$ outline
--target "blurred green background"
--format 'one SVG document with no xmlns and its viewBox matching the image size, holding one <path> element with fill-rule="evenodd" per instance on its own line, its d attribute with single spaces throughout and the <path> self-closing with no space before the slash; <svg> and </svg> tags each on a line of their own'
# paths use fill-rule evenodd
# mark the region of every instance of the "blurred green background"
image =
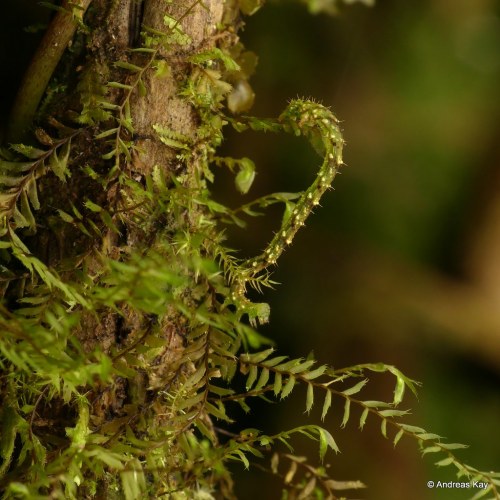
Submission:
<svg viewBox="0 0 500 500">
<path fill-rule="evenodd" d="M 378 360 L 396 365 L 408 375 L 423 382 L 418 401 L 410 395 L 403 407 L 412 407 L 409 422 L 471 447 L 458 453 L 465 462 L 487 470 L 500 470 L 500 46 L 500 3 L 489 0 L 379 0 L 373 8 L 356 5 L 344 8 L 336 18 L 309 15 L 303 6 L 287 2 L 269 3 L 247 21 L 242 37 L 246 47 L 259 55 L 259 64 L 251 82 L 257 97 L 252 113 L 258 116 L 278 116 L 290 98 L 310 95 L 332 108 L 341 121 L 346 141 L 345 166 L 318 210 L 281 260 L 273 277 L 282 284 L 264 295 L 272 306 L 271 322 L 262 332 L 277 341 L 280 350 L 300 357 L 313 350 L 318 359 L 338 367 Z M 346 430 L 339 430 L 342 409 L 325 421 L 338 441 L 343 454 L 331 458 L 331 475 L 338 480 L 361 479 L 369 489 L 351 494 L 349 498 L 408 500 L 471 498 L 472 492 L 427 489 L 427 480 L 453 480 L 453 470 L 434 468 L 431 455 L 421 459 L 415 443 L 403 440 L 396 450 L 381 436 L 378 423 L 369 420 L 363 434 L 357 430 L 356 412 Z M 251 157 L 257 163 L 258 177 L 248 198 L 273 191 L 300 190 L 309 184 L 320 161 L 306 143 L 296 139 L 247 133 L 231 135 L 225 147 L 228 154 Z M 273 408 L 260 406 L 249 416 L 248 426 L 263 426 L 270 432 L 319 419 L 318 412 L 308 419 L 304 412 L 303 393 Z M 277 210 L 268 218 L 250 222 L 248 231 L 230 230 L 230 243 L 249 254 L 258 252 L 277 227 L 281 213 Z M 240 473 L 239 498 L 279 498 L 279 489 L 253 471 Z M 374 394 L 391 399 L 393 381 L 373 378 L 373 388 L 362 393 L 369 400 Z M 228 201 L 229 180 L 221 179 L 215 189 Z M 313 445 L 306 450 L 314 457 L 317 452 Z"/>
</svg>

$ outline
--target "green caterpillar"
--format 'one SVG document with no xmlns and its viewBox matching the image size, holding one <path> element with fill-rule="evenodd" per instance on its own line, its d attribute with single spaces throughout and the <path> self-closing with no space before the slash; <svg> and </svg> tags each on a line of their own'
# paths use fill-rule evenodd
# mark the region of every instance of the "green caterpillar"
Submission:
<svg viewBox="0 0 500 500">
<path fill-rule="evenodd" d="M 250 120 L 247 125 L 256 130 L 280 130 L 297 135 L 304 135 L 324 159 L 313 183 L 301 195 L 293 208 L 286 213 L 280 228 L 261 254 L 242 263 L 239 275 L 236 280 L 238 293 L 244 293 L 246 282 L 256 277 L 270 266 L 275 264 L 287 246 L 291 244 L 295 235 L 313 210 L 319 203 L 322 196 L 330 188 L 334 178 L 343 162 L 342 157 L 342 151 L 344 143 L 338 120 L 328 108 L 311 100 L 292 100 L 276 122 L 266 122 Z"/>
</svg>

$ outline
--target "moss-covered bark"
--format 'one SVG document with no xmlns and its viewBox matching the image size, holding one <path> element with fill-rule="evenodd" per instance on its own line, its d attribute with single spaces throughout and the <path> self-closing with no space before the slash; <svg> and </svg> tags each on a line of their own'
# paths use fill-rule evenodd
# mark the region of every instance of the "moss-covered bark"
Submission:
<svg viewBox="0 0 500 500">
<path fill-rule="evenodd" d="M 145 220 L 144 199 L 137 199 L 127 182 L 143 187 L 155 168 L 155 174 L 167 180 L 175 173 L 188 187 L 200 166 L 195 154 L 189 161 L 179 159 L 177 150 L 162 141 L 152 126 L 157 125 L 185 138 L 200 151 L 211 139 L 198 134 L 204 119 L 197 108 L 179 94 L 192 76 L 193 66 L 188 60 L 195 53 L 212 50 L 231 26 L 222 27 L 223 1 L 157 0 L 94 0 L 80 2 L 86 27 L 70 42 L 77 25 L 68 2 L 63 5 L 69 10 L 56 14 L 26 74 L 15 105 L 9 135 L 14 142 L 26 140 L 53 148 L 53 135 L 72 136 L 66 167 L 72 171 L 64 185 L 56 177 L 38 175 L 38 190 L 43 201 L 37 212 L 37 225 L 24 234 L 24 240 L 35 258 L 46 265 L 65 281 L 95 284 L 108 270 L 109 261 L 160 250 L 161 246 L 181 230 L 190 233 L 205 209 L 195 205 L 172 217 L 165 216 L 158 220 Z M 29 433 L 39 437 L 49 463 L 72 444 L 65 429 L 75 427 L 82 418 L 92 431 L 108 435 L 108 449 L 127 432 L 153 440 L 157 429 L 171 425 L 172 409 L 166 393 L 175 393 L 194 366 L 183 358 L 189 326 L 185 316 L 174 307 L 168 307 L 160 314 L 145 312 L 120 299 L 111 307 L 71 307 L 79 319 L 71 331 L 83 349 L 83 355 L 101 352 L 118 362 L 154 336 L 158 347 L 124 376 L 96 377 L 94 383 L 83 388 L 88 402 L 83 417 L 73 401 L 66 400 L 44 388 L 38 398 L 26 394 L 27 401 L 34 402 Z M 122 498 L 114 475 L 94 475 L 83 466 L 84 483 L 77 489 L 76 497 Z M 148 496 L 155 499 L 169 483 L 174 490 L 178 481 L 169 470 L 177 460 L 171 461 L 180 448 L 176 438 L 167 447 L 172 457 L 161 461 L 166 469 L 154 472 L 156 480 L 148 486 Z M 10 279 L 4 289 L 4 298 L 15 309 L 19 299 L 39 292 L 40 281 L 26 283 L 26 277 Z M 35 119 L 34 115 L 54 71 L 59 75 L 69 75 L 64 89 Z M 18 460 L 20 450 L 13 449 L 4 463 L 4 486 L 15 481 L 36 483 L 35 478 L 18 467 L 8 466 Z M 89 200 L 110 216 L 108 223 L 85 207 Z M 150 51 L 132 52 L 144 43 L 137 31 L 139 26 L 150 39 Z M 61 481 L 53 477 L 54 483 L 44 488 L 47 493 L 62 494 Z M 226 50 L 238 40 L 235 36 L 224 36 Z M 186 422 L 170 428 L 173 433 L 181 433 Z M 230 484 L 226 478 L 222 490 L 229 494 Z M 175 43 L 176 32 L 186 41 Z M 107 140 L 98 137 L 113 129 Z M 190 479 L 181 488 L 189 490 Z M 64 51 L 72 43 L 73 52 Z M 65 213 L 62 220 L 57 211 Z M 160 231 L 162 243 L 157 242 Z"/>
</svg>

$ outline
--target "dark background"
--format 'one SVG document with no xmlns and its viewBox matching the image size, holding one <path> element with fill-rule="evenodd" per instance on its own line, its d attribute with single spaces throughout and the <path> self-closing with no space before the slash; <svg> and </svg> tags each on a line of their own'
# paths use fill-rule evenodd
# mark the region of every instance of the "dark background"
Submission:
<svg viewBox="0 0 500 500">
<path fill-rule="evenodd" d="M 251 82 L 257 95 L 253 113 L 259 116 L 278 116 L 290 98 L 312 96 L 331 108 L 341 121 L 346 140 L 345 166 L 331 191 L 282 259 L 273 277 L 282 284 L 264 295 L 272 306 L 271 322 L 262 332 L 277 341 L 280 351 L 303 357 L 313 350 L 319 360 L 337 367 L 381 361 L 398 366 L 409 376 L 423 382 L 418 401 L 410 394 L 401 407 L 413 409 L 407 421 L 444 436 L 447 440 L 471 445 L 457 454 L 465 462 L 485 470 L 500 470 L 500 181 L 500 102 L 498 92 L 500 72 L 500 3 L 492 1 L 380 0 L 373 9 L 358 5 L 345 8 L 338 17 L 310 16 L 303 6 L 284 2 L 268 4 L 250 19 L 242 36 L 245 45 L 260 56 L 257 71 Z M 357 410 L 346 430 L 339 430 L 343 402 L 337 401 L 338 407 L 325 423 L 338 441 L 342 454 L 331 458 L 331 475 L 339 480 L 361 479 L 370 489 L 350 494 L 349 498 L 407 500 L 471 498 L 474 492 L 427 490 L 427 480 L 456 480 L 453 468 L 435 469 L 432 455 L 421 458 L 416 443 L 404 439 L 396 449 L 380 435 L 379 423 L 369 419 L 362 434 L 357 428 Z M 305 189 L 321 161 L 305 142 L 287 136 L 275 137 L 248 133 L 231 136 L 226 145 L 228 154 L 251 157 L 257 163 L 258 177 L 248 198 L 268 192 Z M 269 432 L 309 422 L 319 422 L 320 407 L 309 419 L 304 413 L 305 393 L 297 393 L 291 401 L 270 408 L 263 404 L 249 416 L 248 426 L 264 426 Z M 265 224 L 262 218 L 250 222 L 248 231 L 232 230 L 230 243 L 250 254 L 258 252 L 278 227 L 281 212 L 276 210 Z M 241 473 L 240 498 L 279 498 L 279 493 L 254 472 Z M 373 376 L 372 385 L 359 396 L 392 398 L 393 380 Z M 222 199 L 229 199 L 230 182 L 223 179 L 218 186 Z M 313 458 L 318 450 L 312 445 L 307 451 Z"/>
</svg>

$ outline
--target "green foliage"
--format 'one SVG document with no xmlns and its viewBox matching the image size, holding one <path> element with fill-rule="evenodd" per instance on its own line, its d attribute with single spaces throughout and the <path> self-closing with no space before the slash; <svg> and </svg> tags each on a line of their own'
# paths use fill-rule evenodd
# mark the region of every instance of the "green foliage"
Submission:
<svg viewBox="0 0 500 500">
<path fill-rule="evenodd" d="M 375 2 L 374 0 L 297 0 L 306 5 L 310 13 L 315 14 L 323 13 L 330 14 L 337 14 L 342 6 L 360 3 L 369 6 L 373 6 Z M 264 0 L 239 0 L 239 6 L 242 12 L 247 15 L 252 15 L 258 11 L 264 4 Z"/>
<path fill-rule="evenodd" d="M 373 6 L 375 2 L 374 0 L 299 0 L 303 3 L 306 4 L 310 12 L 313 14 L 321 13 L 334 14 L 338 13 L 339 8 L 343 5 L 347 5 L 359 3 L 363 4 L 367 6 Z"/>
<path fill-rule="evenodd" d="M 0 158 L 0 185 L 2 189 L 0 197 L 0 227 L 4 234 L 8 226 L 13 229 L 29 227 L 34 232 L 36 229 L 36 224 L 32 209 L 37 210 L 41 207 L 38 195 L 37 180 L 50 172 L 54 173 L 63 183 L 69 174 L 68 164 L 71 141 L 77 131 L 59 140 L 53 140 L 44 131 L 39 131 L 39 136 L 43 134 L 44 145 L 49 147 L 46 150 L 20 144 L 14 144 L 10 146 L 11 151 L 4 151 Z M 21 159 L 14 158 L 16 153 Z"/>
<path fill-rule="evenodd" d="M 179 22 L 203 4 L 198 0 L 177 20 L 165 15 L 165 31 L 144 29 L 144 46 L 132 51 L 143 55 L 142 65 L 120 60 L 113 65 L 124 74 L 123 81 L 98 82 L 92 74 L 83 73 L 79 85 L 81 130 L 64 132 L 57 140 L 40 131 L 37 137 L 45 149 L 14 144 L 3 154 L 1 186 L 2 239 L 0 243 L 4 303 L 0 306 L 1 432 L 0 488 L 5 498 L 199 498 L 232 497 L 231 462 L 267 470 L 282 480 L 284 498 L 339 498 L 345 490 L 365 487 L 360 481 L 343 481 L 329 477 L 325 463 L 328 450 L 340 451 L 331 431 L 313 423 L 268 436 L 258 429 L 234 429 L 234 406 L 249 412 L 254 398 L 280 401 L 290 396 L 298 385 L 306 388 L 305 410 L 309 415 L 318 405 L 324 422 L 334 404 L 343 404 L 342 428 L 349 425 L 353 405 L 362 411 L 357 424 L 361 430 L 369 420 L 377 421 L 382 435 L 396 444 L 405 436 L 417 442 L 424 455 L 436 454 L 438 466 L 455 466 L 458 476 L 486 482 L 490 498 L 499 498 L 500 474 L 479 471 L 459 460 L 454 451 L 463 447 L 405 422 L 408 411 L 399 409 L 407 388 L 414 394 L 418 385 L 394 367 L 380 363 L 337 369 L 306 359 L 278 355 L 256 328 L 269 320 L 269 305 L 249 300 L 247 284 L 258 290 L 273 284 L 270 270 L 329 188 L 342 162 L 343 139 L 337 118 L 326 107 L 309 100 L 292 100 L 277 120 L 226 116 L 225 107 L 235 74 L 244 78 L 243 51 L 230 52 L 224 45 L 188 55 L 189 72 L 178 93 L 198 114 L 200 126 L 192 138 L 158 124 L 151 125 L 159 140 L 176 154 L 177 170 L 154 165 L 149 174 L 138 177 L 128 169 L 134 148 L 131 97 L 145 95 L 147 72 L 160 79 L 170 76 L 168 62 L 159 57 L 160 49 L 176 50 L 191 43 Z M 217 157 L 223 127 L 231 124 L 234 128 L 305 136 L 323 159 L 313 183 L 302 193 L 273 193 L 233 209 L 215 201 L 207 187 L 217 167 L 226 167 L 235 174 L 235 186 L 241 194 L 250 191 L 256 169 L 252 160 Z M 238 259 L 223 241 L 226 224 L 245 225 L 243 218 L 276 203 L 285 205 L 281 226 L 262 253 L 248 260 Z M 47 261 L 29 248 L 34 233 L 45 229 L 46 217 L 57 231 L 70 231 L 85 249 L 59 261 Z M 395 378 L 394 394 L 387 402 L 358 397 L 375 371 Z M 106 149 L 95 165 L 79 165 L 77 138 L 85 132 Z M 318 443 L 319 466 L 293 453 L 292 441 L 301 435 Z M 45 180 L 70 186 L 56 198 L 38 194 L 38 184 Z M 70 194 L 77 180 L 98 186 L 76 202 Z M 240 2 L 241 10 L 252 12 L 260 3 Z M 111 204 L 105 196 L 113 189 L 117 194 Z M 126 227 L 132 243 L 120 234 Z M 111 90 L 121 97 L 111 100 Z M 44 215 L 38 221 L 33 210 Z"/>
</svg>

